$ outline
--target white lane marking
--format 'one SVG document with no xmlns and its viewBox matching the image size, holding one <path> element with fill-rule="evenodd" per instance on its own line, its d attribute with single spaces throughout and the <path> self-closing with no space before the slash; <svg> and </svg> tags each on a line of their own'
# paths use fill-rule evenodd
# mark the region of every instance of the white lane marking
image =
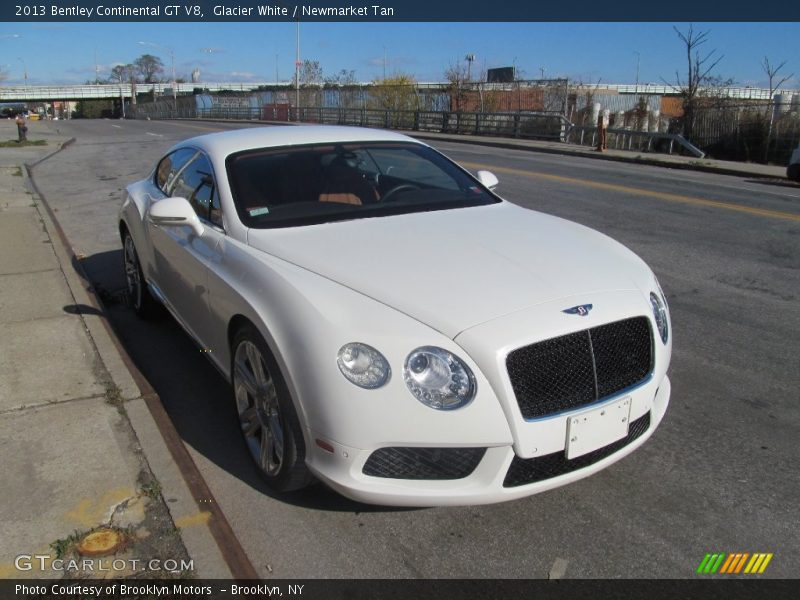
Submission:
<svg viewBox="0 0 800 600">
<path fill-rule="evenodd" d="M 163 134 L 161 134 L 150 132 L 146 132 L 147 135 L 149 135 L 157 137 L 163 137 Z"/>
<path fill-rule="evenodd" d="M 111 126 L 115 128 L 117 128 L 121 129 L 121 126 L 112 124 Z"/>
<path fill-rule="evenodd" d="M 564 577 L 568 564 L 568 560 L 561 558 L 556 558 L 548 574 L 548 579 L 554 580 L 555 579 L 560 579 Z"/>
</svg>

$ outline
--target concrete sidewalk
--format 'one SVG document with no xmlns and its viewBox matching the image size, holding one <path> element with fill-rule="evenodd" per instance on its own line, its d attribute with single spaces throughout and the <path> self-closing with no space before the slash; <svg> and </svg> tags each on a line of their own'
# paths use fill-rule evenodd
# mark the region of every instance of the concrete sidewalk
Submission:
<svg viewBox="0 0 800 600">
<path fill-rule="evenodd" d="M 230 572 L 207 526 L 209 513 L 199 508 L 172 458 L 124 360 L 104 324 L 105 317 L 91 299 L 74 258 L 29 181 L 27 167 L 55 151 L 66 141 L 50 123 L 29 123 L 29 140 L 45 140 L 48 145 L 0 148 L 0 404 L 0 454 L 3 458 L 0 514 L 4 534 L 0 540 L 0 578 L 151 577 L 230 577 Z M 17 138 L 13 121 L 1 121 L 0 142 Z M 80 560 L 93 557 L 92 568 L 78 568 L 69 559 Z M 104 538 L 84 536 L 102 530 Z"/>
</svg>

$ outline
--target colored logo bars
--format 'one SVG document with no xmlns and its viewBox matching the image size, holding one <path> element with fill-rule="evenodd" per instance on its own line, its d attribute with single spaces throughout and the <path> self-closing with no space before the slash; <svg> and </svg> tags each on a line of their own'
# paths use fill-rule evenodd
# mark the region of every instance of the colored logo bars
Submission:
<svg viewBox="0 0 800 600">
<path fill-rule="evenodd" d="M 696 572 L 699 574 L 759 574 L 763 573 L 773 557 L 773 553 L 735 553 L 731 554 L 721 553 L 707 553 L 701 562 Z"/>
</svg>

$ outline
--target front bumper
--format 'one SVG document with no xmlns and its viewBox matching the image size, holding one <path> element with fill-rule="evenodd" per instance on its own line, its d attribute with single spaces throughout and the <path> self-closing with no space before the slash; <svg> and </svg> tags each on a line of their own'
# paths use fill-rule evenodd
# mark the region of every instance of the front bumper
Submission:
<svg viewBox="0 0 800 600">
<path fill-rule="evenodd" d="M 623 398 L 631 398 L 631 432 L 637 422 L 649 417 L 649 426 L 626 442 L 620 441 L 599 449 L 595 453 L 569 461 L 562 456 L 566 447 L 567 419 L 585 411 L 579 410 L 557 416 L 535 425 L 539 428 L 544 427 L 563 440 L 561 450 L 535 458 L 518 458 L 512 445 L 489 447 L 476 467 L 469 476 L 458 479 L 438 480 L 396 479 L 364 475 L 364 466 L 376 448 L 358 449 L 327 441 L 333 448 L 333 453 L 315 445 L 309 450 L 308 465 L 318 478 L 342 495 L 363 503 L 400 506 L 467 505 L 496 503 L 524 497 L 565 485 L 598 472 L 634 451 L 650 437 L 663 419 L 669 402 L 671 387 L 669 378 L 665 374 L 659 381 L 651 380 L 638 388 L 610 398 L 592 409 L 613 404 Z M 556 470 L 557 475 L 529 483 L 509 482 L 508 477 L 513 462 L 538 460 L 556 457 L 560 453 L 557 463 L 567 466 Z M 308 440 L 319 439 L 312 431 L 308 431 Z"/>
</svg>

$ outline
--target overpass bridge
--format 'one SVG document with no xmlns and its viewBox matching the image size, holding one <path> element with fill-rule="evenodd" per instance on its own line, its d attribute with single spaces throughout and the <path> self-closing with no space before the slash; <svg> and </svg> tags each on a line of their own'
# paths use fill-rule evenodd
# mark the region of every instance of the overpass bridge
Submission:
<svg viewBox="0 0 800 600">
<path fill-rule="evenodd" d="M 131 83 L 113 84 L 59 85 L 28 85 L 0 86 L 0 102 L 30 102 L 75 101 L 93 99 L 108 99 L 131 98 Z M 180 94 L 191 93 L 198 88 L 212 92 L 218 92 L 223 90 L 244 91 L 249 91 L 260 86 L 285 86 L 285 83 L 279 84 L 272 82 L 199 82 L 193 83 L 179 83 L 175 85 L 175 93 Z M 154 90 L 157 95 L 172 94 L 172 83 L 137 83 L 135 89 L 137 94 L 146 93 Z"/>
<path fill-rule="evenodd" d="M 23 102 L 74 101 L 88 99 L 115 99 L 131 97 L 131 83 L 110 83 L 106 84 L 65 85 L 26 85 L 0 86 L 0 102 Z M 175 85 L 177 94 L 190 94 L 197 88 L 213 93 L 225 90 L 246 92 L 262 86 L 268 89 L 287 88 L 287 82 L 264 81 L 260 82 L 197 82 L 179 83 Z M 603 90 L 625 95 L 642 94 L 677 95 L 678 91 L 674 86 L 666 85 L 641 83 L 637 85 L 617 85 L 593 86 L 594 91 Z M 730 87 L 716 90 L 722 95 L 732 98 L 770 100 L 770 90 L 766 89 L 745 87 Z M 159 83 L 136 83 L 136 94 L 154 91 L 156 95 L 171 95 L 173 86 L 169 81 Z M 416 83 L 417 88 L 448 86 L 447 82 Z M 487 90 L 496 89 L 515 84 L 480 84 Z M 357 87 L 369 87 L 371 83 L 358 83 Z M 571 91 L 581 90 L 580 86 L 571 87 Z"/>
</svg>

